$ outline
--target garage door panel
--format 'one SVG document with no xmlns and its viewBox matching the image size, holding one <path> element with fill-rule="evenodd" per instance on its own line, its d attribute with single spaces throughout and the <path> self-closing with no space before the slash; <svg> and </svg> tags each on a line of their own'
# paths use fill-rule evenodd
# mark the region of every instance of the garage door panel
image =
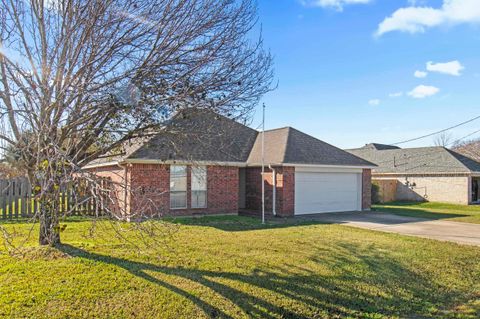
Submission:
<svg viewBox="0 0 480 319">
<path fill-rule="evenodd" d="M 359 195 L 361 191 L 359 183 L 360 174 L 356 173 L 329 173 L 307 172 L 297 172 L 295 179 L 295 215 L 331 212 L 352 211 L 359 209 Z"/>
</svg>

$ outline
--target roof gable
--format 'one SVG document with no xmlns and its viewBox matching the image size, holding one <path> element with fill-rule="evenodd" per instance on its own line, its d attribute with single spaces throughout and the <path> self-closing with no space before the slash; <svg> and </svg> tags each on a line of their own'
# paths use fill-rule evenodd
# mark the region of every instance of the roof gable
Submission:
<svg viewBox="0 0 480 319">
<path fill-rule="evenodd" d="M 372 164 L 345 151 L 293 128 L 290 128 L 290 132 L 288 140 L 284 163 L 301 164 L 339 165 L 352 166 L 371 166 Z"/>
<path fill-rule="evenodd" d="M 265 131 L 265 163 L 276 164 L 295 164 L 318 165 L 364 166 L 374 166 L 373 164 L 336 147 L 315 138 L 309 135 L 290 127 L 280 129 Z M 261 163 L 262 136 L 261 132 L 257 137 L 256 141 L 248 160 L 248 164 L 257 164 Z"/>
<path fill-rule="evenodd" d="M 265 131 L 264 155 L 264 159 L 265 163 L 276 164 L 283 163 L 284 161 L 288 139 L 289 131 L 289 127 L 285 128 L 282 128 Z M 247 163 L 252 164 L 258 164 L 262 162 L 262 133 L 260 132 L 257 136 L 256 140 L 253 146 L 248 158 Z"/>
<path fill-rule="evenodd" d="M 246 162 L 258 132 L 248 127 L 237 122 L 208 110 L 184 110 L 175 116 L 170 122 L 164 132 L 157 134 L 141 147 L 137 150 L 128 156 L 128 159 L 150 159 L 167 161 L 172 160 L 199 161 L 238 162 Z"/>
<path fill-rule="evenodd" d="M 370 143 L 359 149 L 365 149 L 382 150 L 399 149 L 400 149 L 400 147 L 392 145 L 383 144 L 375 143 Z"/>
</svg>

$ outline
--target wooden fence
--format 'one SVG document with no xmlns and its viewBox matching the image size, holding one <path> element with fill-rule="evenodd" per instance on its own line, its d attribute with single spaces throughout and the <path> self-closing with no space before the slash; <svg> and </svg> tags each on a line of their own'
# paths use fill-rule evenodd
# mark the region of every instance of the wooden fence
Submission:
<svg viewBox="0 0 480 319">
<path fill-rule="evenodd" d="M 0 179 L 0 219 L 8 219 L 31 218 L 39 211 L 39 203 L 32 193 L 32 188 L 27 178 L 15 178 L 13 179 Z M 68 215 L 78 216 L 91 215 L 98 211 L 96 203 L 92 196 L 80 196 L 79 191 L 72 187 L 68 187 L 60 193 L 59 203 L 61 213 L 68 213 Z M 87 188 L 88 184 L 83 186 Z"/>
</svg>

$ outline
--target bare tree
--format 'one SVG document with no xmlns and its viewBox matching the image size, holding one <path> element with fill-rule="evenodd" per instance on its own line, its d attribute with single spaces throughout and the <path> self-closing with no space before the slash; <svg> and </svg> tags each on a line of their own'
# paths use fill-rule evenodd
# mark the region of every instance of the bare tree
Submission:
<svg viewBox="0 0 480 319">
<path fill-rule="evenodd" d="M 452 134 L 448 132 L 443 132 L 435 137 L 434 141 L 434 145 L 437 146 L 443 147 L 447 147 L 451 146 L 454 141 Z"/>
<path fill-rule="evenodd" d="M 472 140 L 462 141 L 458 141 L 453 145 L 452 149 L 457 152 L 463 155 L 473 159 L 480 162 L 480 139 L 470 139 Z"/>
<path fill-rule="evenodd" d="M 247 117 L 263 94 L 270 90 L 273 76 L 271 55 L 264 50 L 261 36 L 252 41 L 257 22 L 256 3 L 252 0 L 0 0 L 0 105 L 1 149 L 6 150 L 13 147 L 19 156 L 18 161 L 30 179 L 41 207 L 36 216 L 40 223 L 39 243 L 53 245 L 60 242 L 59 227 L 60 212 L 59 191 L 81 177 L 94 180 L 81 169 L 84 165 L 119 147 L 129 140 L 140 137 L 161 126 L 176 110 L 187 107 L 208 108 L 235 119 Z"/>
</svg>

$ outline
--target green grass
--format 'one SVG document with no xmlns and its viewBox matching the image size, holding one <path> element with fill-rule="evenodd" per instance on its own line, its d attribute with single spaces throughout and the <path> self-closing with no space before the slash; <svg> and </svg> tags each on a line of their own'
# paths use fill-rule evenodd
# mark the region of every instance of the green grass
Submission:
<svg viewBox="0 0 480 319">
<path fill-rule="evenodd" d="M 399 215 L 432 219 L 446 219 L 455 221 L 480 224 L 480 206 L 476 205 L 461 205 L 442 203 L 427 202 L 425 203 L 401 202 L 393 202 L 382 205 L 374 205 L 373 209 L 377 211 L 387 212 Z"/>
<path fill-rule="evenodd" d="M 62 237 L 65 244 L 58 249 L 25 248 L 25 258 L 14 258 L 4 254 L 0 256 L 0 317 L 15 318 L 403 318 L 477 318 L 480 314 L 480 248 L 334 225 L 314 224 L 290 224 L 281 221 L 263 227 L 256 219 L 235 217 L 179 219 L 166 228 L 176 230 L 156 248 L 134 249 L 118 240 L 106 226 L 99 238 L 84 237 L 90 227 L 90 222 L 68 222 Z M 8 223 L 2 226 L 15 230 L 19 236 L 27 231 L 29 225 Z M 34 247 L 34 238 L 28 245 Z M 97 227 L 105 226 L 102 221 Z"/>
</svg>

